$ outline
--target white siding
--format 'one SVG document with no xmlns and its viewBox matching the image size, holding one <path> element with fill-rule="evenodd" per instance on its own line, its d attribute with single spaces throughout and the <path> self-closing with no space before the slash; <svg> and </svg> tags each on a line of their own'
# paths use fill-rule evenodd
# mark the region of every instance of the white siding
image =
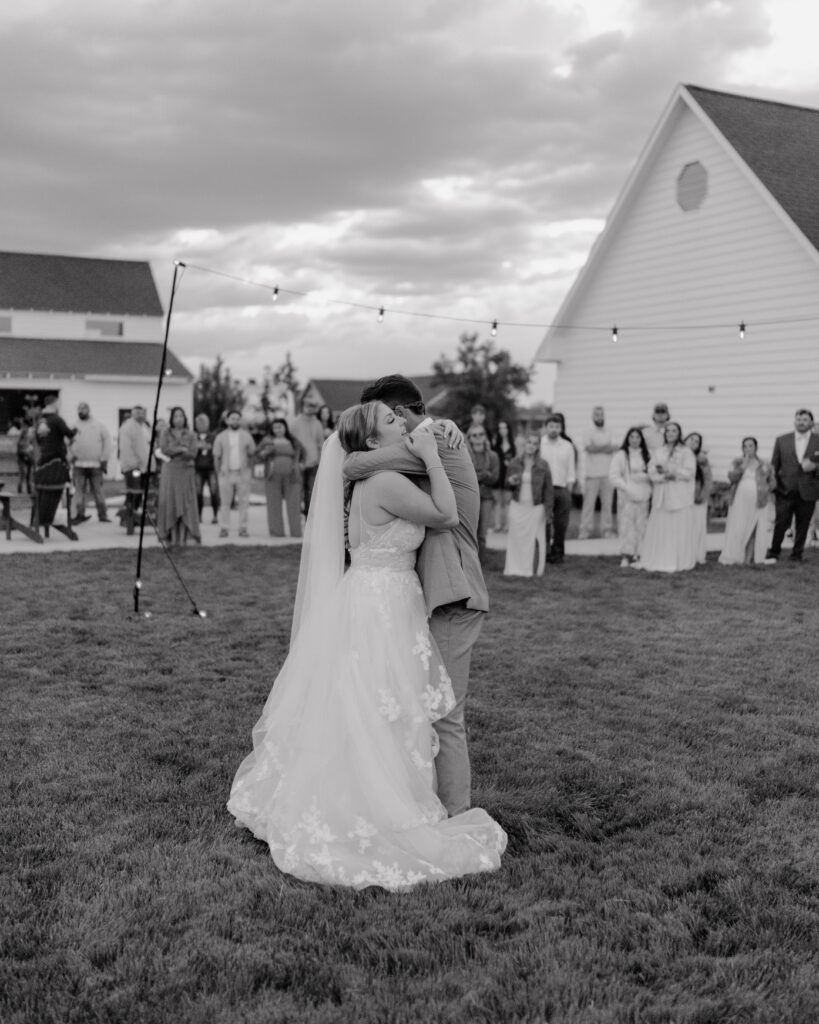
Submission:
<svg viewBox="0 0 819 1024">
<path fill-rule="evenodd" d="M 86 321 L 119 321 L 123 323 L 123 334 L 119 336 L 105 336 L 105 340 L 139 341 L 162 342 L 164 335 L 164 318 L 143 316 L 103 316 L 95 314 L 37 311 L 0 310 L 5 315 L 11 315 L 12 321 L 10 336 L 28 338 L 67 338 L 81 340 L 94 340 L 103 337 L 98 330 L 87 330 Z"/>
<path fill-rule="evenodd" d="M 608 422 L 619 436 L 629 425 L 648 421 L 655 401 L 666 401 L 685 432 L 702 432 L 718 478 L 724 479 L 730 458 L 738 454 L 742 435 L 757 435 L 761 453 L 769 456 L 775 436 L 791 428 L 795 407 L 806 405 L 819 417 L 819 267 L 804 247 L 727 152 L 687 107 L 642 180 L 641 187 L 587 280 L 582 283 L 567 322 L 606 328 L 598 332 L 584 330 L 554 331 L 549 348 L 560 359 L 555 390 L 555 408 L 565 413 L 569 433 L 578 441 L 595 404 L 605 405 Z M 699 160 L 708 171 L 708 196 L 699 211 L 683 212 L 676 202 L 676 179 L 683 165 Z M 748 324 L 744 342 L 737 337 L 740 320 Z M 619 343 L 612 344 L 610 326 L 619 325 Z M 628 330 L 629 326 L 655 326 L 653 330 Z M 696 329 L 701 324 L 725 324 L 718 328 Z"/>
</svg>

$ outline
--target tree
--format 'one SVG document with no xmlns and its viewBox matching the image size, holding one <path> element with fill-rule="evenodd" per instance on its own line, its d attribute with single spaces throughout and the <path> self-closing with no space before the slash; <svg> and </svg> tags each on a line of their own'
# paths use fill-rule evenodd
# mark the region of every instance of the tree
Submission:
<svg viewBox="0 0 819 1024">
<path fill-rule="evenodd" d="M 242 409 L 244 405 L 244 394 L 240 382 L 232 377 L 221 356 L 217 356 L 215 363 L 211 368 L 200 363 L 199 377 L 194 386 L 194 415 L 207 414 L 212 430 L 221 426 L 223 414 L 233 408 Z"/>
<path fill-rule="evenodd" d="M 514 419 L 517 396 L 528 392 L 534 369 L 514 363 L 506 350 L 496 349 L 492 340 L 479 344 L 477 334 L 461 335 L 456 359 L 441 355 L 433 365 L 434 385 L 447 388 L 447 412 L 458 423 L 469 424 L 471 407 L 478 403 L 486 407 L 488 425 L 492 430 L 501 418 L 511 423 Z"/>
<path fill-rule="evenodd" d="M 281 365 L 273 374 L 273 383 L 284 386 L 291 393 L 295 399 L 300 388 L 296 375 L 296 369 L 292 361 L 290 352 L 287 352 L 285 361 Z"/>
</svg>

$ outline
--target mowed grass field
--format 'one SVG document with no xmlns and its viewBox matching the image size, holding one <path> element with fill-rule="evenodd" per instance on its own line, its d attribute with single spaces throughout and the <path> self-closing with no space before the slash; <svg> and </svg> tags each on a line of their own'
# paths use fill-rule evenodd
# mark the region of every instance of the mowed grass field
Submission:
<svg viewBox="0 0 819 1024">
<path fill-rule="evenodd" d="M 224 807 L 234 771 L 250 746 L 250 731 L 287 649 L 299 550 L 219 548 L 182 551 L 179 569 L 207 619 L 197 619 L 162 553 L 146 552 L 142 606 L 152 617 L 133 616 L 134 556 L 120 551 L 0 557 L 2 624 L 0 664 L 2 782 L 0 916 L 0 1020 L 6 1024 L 115 1024 L 329 1022 L 602 1022 L 815 1024 L 819 1019 L 819 673 L 817 666 L 819 555 L 810 551 L 805 565 L 746 570 L 708 565 L 669 579 L 617 568 L 617 559 L 571 558 L 539 580 L 504 579 L 501 553 L 491 552 L 487 575 L 493 606 L 474 656 L 469 721 L 476 803 L 486 807 L 510 833 L 502 871 L 397 894 L 320 889 L 279 874 L 263 845 L 235 826 Z"/>
</svg>

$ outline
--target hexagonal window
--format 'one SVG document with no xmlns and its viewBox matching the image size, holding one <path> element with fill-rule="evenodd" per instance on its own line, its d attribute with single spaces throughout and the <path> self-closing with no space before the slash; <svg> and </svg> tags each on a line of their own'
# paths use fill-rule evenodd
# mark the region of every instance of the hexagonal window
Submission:
<svg viewBox="0 0 819 1024">
<path fill-rule="evenodd" d="M 700 162 L 696 161 L 685 165 L 682 169 L 677 180 L 677 202 L 682 210 L 688 212 L 700 208 L 706 198 L 708 187 L 708 174 L 705 168 Z"/>
</svg>

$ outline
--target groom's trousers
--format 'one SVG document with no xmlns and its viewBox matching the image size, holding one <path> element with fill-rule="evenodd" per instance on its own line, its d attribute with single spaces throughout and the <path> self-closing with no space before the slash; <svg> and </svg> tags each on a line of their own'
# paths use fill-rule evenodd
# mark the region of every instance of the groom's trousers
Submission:
<svg viewBox="0 0 819 1024">
<path fill-rule="evenodd" d="M 451 712 L 434 723 L 440 746 L 435 762 L 438 796 L 451 817 L 471 807 L 471 773 L 465 723 L 465 705 L 467 694 L 472 650 L 482 627 L 485 612 L 466 608 L 466 601 L 442 605 L 434 610 L 429 621 L 430 631 L 435 640 L 452 683 L 456 704 Z"/>
</svg>

